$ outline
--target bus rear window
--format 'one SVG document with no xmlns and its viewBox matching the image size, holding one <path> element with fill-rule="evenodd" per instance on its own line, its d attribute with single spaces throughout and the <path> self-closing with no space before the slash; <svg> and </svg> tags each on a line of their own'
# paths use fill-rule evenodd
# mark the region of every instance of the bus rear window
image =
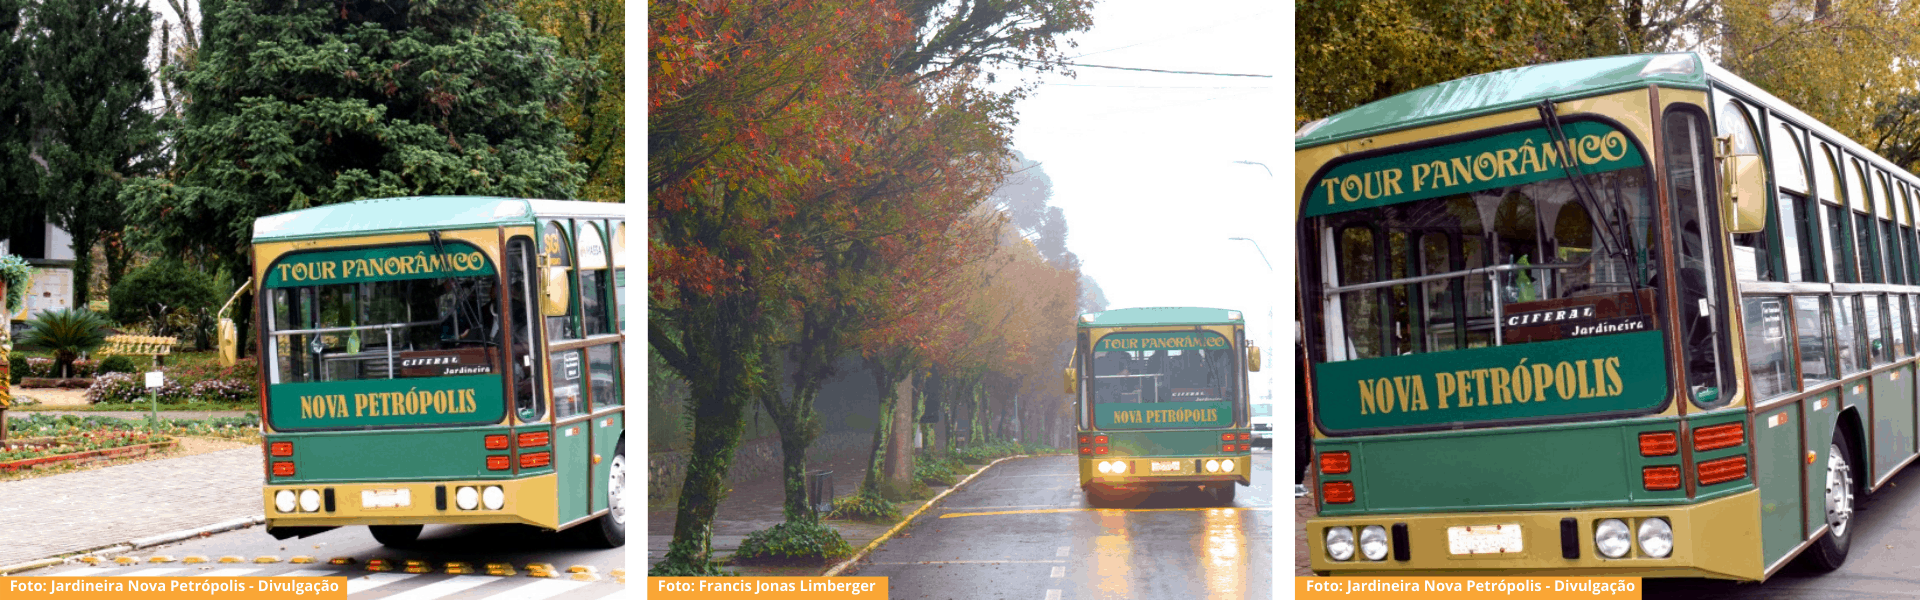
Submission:
<svg viewBox="0 0 1920 600">
<path fill-rule="evenodd" d="M 1236 398 L 1239 379 L 1235 354 L 1226 338 L 1214 333 L 1169 332 L 1165 333 L 1118 333 L 1108 335 L 1095 342 L 1093 363 L 1094 399 L 1096 403 L 1148 403 L 1217 401 Z"/>
</svg>

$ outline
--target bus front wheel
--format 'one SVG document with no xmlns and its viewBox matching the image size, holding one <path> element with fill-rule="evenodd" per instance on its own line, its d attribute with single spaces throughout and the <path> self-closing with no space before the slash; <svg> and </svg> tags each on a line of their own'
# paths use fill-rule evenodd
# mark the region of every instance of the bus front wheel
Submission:
<svg viewBox="0 0 1920 600">
<path fill-rule="evenodd" d="M 1237 485 L 1230 482 L 1222 486 L 1214 489 L 1214 497 L 1221 505 L 1231 505 L 1235 499 Z"/>
<path fill-rule="evenodd" d="M 1850 461 L 1852 457 L 1849 440 L 1842 432 L 1836 431 L 1829 449 L 1825 481 L 1824 505 L 1828 531 L 1810 551 L 1813 566 L 1822 571 L 1831 571 L 1840 567 L 1846 560 L 1854 532 L 1851 525 L 1854 516 L 1854 508 L 1860 486 L 1854 477 Z"/>
<path fill-rule="evenodd" d="M 415 542 L 423 529 L 423 525 L 370 525 L 369 529 L 375 539 L 384 546 L 397 548 L 407 546 Z"/>
<path fill-rule="evenodd" d="M 583 525 L 581 533 L 586 542 L 594 547 L 613 548 L 624 546 L 625 540 L 624 516 L 625 512 L 624 489 L 625 478 L 624 439 L 619 444 L 610 464 L 607 482 L 608 502 L 608 512 L 591 523 Z"/>
</svg>

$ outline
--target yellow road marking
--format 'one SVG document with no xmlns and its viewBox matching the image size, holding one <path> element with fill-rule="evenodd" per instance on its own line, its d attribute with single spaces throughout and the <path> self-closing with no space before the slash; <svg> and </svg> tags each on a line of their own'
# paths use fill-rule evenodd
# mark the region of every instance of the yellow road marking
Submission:
<svg viewBox="0 0 1920 600">
<path fill-rule="evenodd" d="M 944 510 L 993 510 L 1016 509 L 1045 508 L 1073 508 L 1073 505 L 1010 505 L 1006 506 L 990 506 L 968 507 L 940 507 Z"/>
<path fill-rule="evenodd" d="M 1049 509 L 1019 510 L 945 514 L 938 517 L 943 519 L 958 517 L 1020 514 L 1063 513 L 1076 512 L 1099 512 L 1103 511 L 1134 512 L 1185 511 L 1226 510 L 1259 511 L 1269 511 L 1272 507 L 1197 507 L 1193 508 L 1162 508 L 1140 509 L 1092 508 L 1071 508 Z"/>
<path fill-rule="evenodd" d="M 1068 562 L 1063 560 L 951 560 L 949 561 L 922 561 L 900 562 L 877 562 L 867 563 L 871 565 L 930 565 L 953 564 L 1056 564 Z"/>
</svg>

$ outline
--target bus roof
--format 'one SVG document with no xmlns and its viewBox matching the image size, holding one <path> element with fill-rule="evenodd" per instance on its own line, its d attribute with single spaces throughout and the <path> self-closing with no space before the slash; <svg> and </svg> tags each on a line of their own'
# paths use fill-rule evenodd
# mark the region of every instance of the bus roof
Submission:
<svg viewBox="0 0 1920 600">
<path fill-rule="evenodd" d="M 254 222 L 254 242 L 335 237 L 370 234 L 491 227 L 499 225 L 530 224 L 541 218 L 625 218 L 625 204 L 467 196 L 427 196 L 372 199 L 321 206 L 263 217 Z"/>
<path fill-rule="evenodd" d="M 1322 119 L 1296 141 L 1297 150 L 1403 129 L 1523 108 L 1550 98 L 1557 100 L 1591 96 L 1651 85 L 1706 89 L 1708 76 L 1704 61 L 1694 52 L 1603 57 L 1527 66 L 1462 78 L 1409 91 Z"/>
<path fill-rule="evenodd" d="M 1081 314 L 1078 325 L 1082 327 L 1143 326 L 1178 325 L 1200 325 L 1244 322 L 1239 311 L 1213 308 L 1175 307 L 1151 307 L 1120 309 Z"/>
</svg>

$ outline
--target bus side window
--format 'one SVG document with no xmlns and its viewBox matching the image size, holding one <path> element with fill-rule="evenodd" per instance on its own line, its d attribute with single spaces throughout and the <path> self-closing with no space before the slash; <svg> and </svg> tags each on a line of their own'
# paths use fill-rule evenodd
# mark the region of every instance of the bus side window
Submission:
<svg viewBox="0 0 1920 600">
<path fill-rule="evenodd" d="M 607 254 L 599 225 L 591 223 L 582 223 L 579 230 L 578 243 L 579 256 L 578 269 L 580 284 L 580 308 L 587 336 L 612 333 L 607 300 L 609 282 Z"/>
<path fill-rule="evenodd" d="M 626 229 L 624 221 L 615 224 L 613 229 L 611 258 L 613 267 L 613 282 L 617 320 L 616 324 L 618 331 L 626 332 L 625 287 L 625 246 L 624 242 Z"/>
<path fill-rule="evenodd" d="M 569 237 L 565 225 L 560 221 L 549 221 L 542 233 L 542 243 L 543 267 L 548 270 L 541 279 L 547 285 L 569 287 L 564 293 L 568 299 L 566 314 L 557 316 L 548 315 L 545 319 L 549 342 L 580 339 L 581 335 L 576 318 L 580 311 L 578 294 L 572 289 L 571 273 L 574 265 Z M 564 278 L 551 276 L 556 272 L 566 272 L 569 276 Z"/>
<path fill-rule="evenodd" d="M 1669 193 L 1673 206 L 1673 237 L 1678 263 L 1669 267 L 1675 271 L 1680 298 L 1678 319 L 1682 343 L 1685 379 L 1683 389 L 1689 400 L 1702 407 L 1721 407 L 1735 397 L 1730 340 L 1720 330 L 1728 311 L 1719 299 L 1721 277 L 1714 271 L 1722 252 L 1715 240 L 1717 208 L 1708 206 L 1708 197 L 1716 184 L 1711 178 L 1711 150 L 1703 115 L 1673 109 L 1664 117 Z"/>
<path fill-rule="evenodd" d="M 1750 296 L 1743 299 L 1744 334 L 1749 361 L 1749 372 L 1754 385 L 1754 400 L 1763 400 L 1799 390 L 1794 372 L 1791 366 L 1792 348 L 1785 324 L 1786 312 L 1784 298 L 1775 296 Z"/>
<path fill-rule="evenodd" d="M 513 377 L 514 407 L 522 421 L 538 421 L 546 415 L 537 390 L 540 361 L 536 360 L 531 349 L 538 346 L 535 329 L 537 305 L 532 277 L 534 271 L 531 239 L 518 236 L 508 242 L 506 262 L 511 320 L 512 347 L 509 354 L 510 372 Z"/>
<path fill-rule="evenodd" d="M 1860 333 L 1852 296 L 1835 295 L 1833 309 L 1834 339 L 1840 371 L 1844 375 L 1850 375 L 1863 370 L 1864 363 L 1858 353 Z"/>
<path fill-rule="evenodd" d="M 1829 341 L 1830 337 L 1826 328 L 1829 321 L 1827 305 L 1820 296 L 1795 296 L 1794 300 L 1794 316 L 1801 378 L 1803 386 L 1811 386 L 1821 382 L 1837 379 Z"/>
</svg>

